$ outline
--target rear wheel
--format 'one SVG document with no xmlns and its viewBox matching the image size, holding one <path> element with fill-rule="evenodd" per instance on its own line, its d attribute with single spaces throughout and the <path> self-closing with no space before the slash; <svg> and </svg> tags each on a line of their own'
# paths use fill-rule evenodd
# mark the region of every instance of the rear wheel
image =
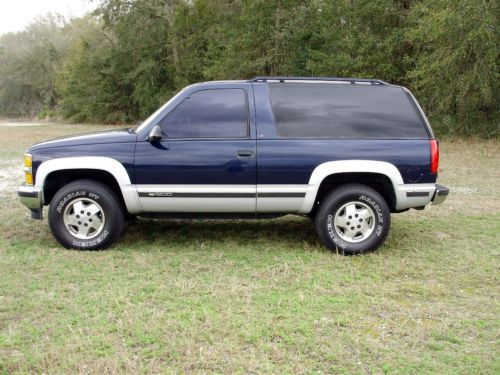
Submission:
<svg viewBox="0 0 500 375">
<path fill-rule="evenodd" d="M 105 185 L 91 180 L 78 180 L 64 186 L 57 192 L 52 200 L 49 210 L 49 224 L 52 232 L 57 241 L 66 248 L 85 250 L 94 250 L 106 248 L 119 238 L 122 232 L 124 223 L 124 214 L 120 203 L 114 192 Z"/>
<path fill-rule="evenodd" d="M 390 211 L 384 198 L 376 191 L 366 185 L 356 184 L 347 184 L 339 187 L 331 192 L 322 202 L 315 218 L 315 224 L 318 235 L 324 244 L 330 249 L 346 255 L 359 254 L 375 250 L 384 242 L 388 234 L 390 226 Z"/>
</svg>

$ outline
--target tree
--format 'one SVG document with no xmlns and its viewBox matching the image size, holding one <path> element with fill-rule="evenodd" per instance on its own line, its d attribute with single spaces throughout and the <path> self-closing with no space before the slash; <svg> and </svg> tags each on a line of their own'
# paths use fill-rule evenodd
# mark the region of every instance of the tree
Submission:
<svg viewBox="0 0 500 375">
<path fill-rule="evenodd" d="M 44 107 L 53 108 L 58 100 L 58 96 L 55 87 L 54 77 L 64 58 L 67 47 L 67 39 L 64 32 L 65 22 L 61 16 L 49 14 L 45 17 L 39 18 L 27 27 L 25 31 L 18 33 L 9 33 L 0 37 L 0 113 L 11 116 L 36 116 Z"/>
<path fill-rule="evenodd" d="M 320 1 L 316 3 L 319 9 L 317 24 L 314 29 L 312 46 L 307 66 L 313 75 L 380 78 L 395 83 L 405 83 L 405 62 L 404 57 L 411 47 L 403 43 L 402 36 L 409 10 L 413 2 L 412 0 L 363 0 L 359 1 L 337 0 L 335 1 Z"/>
<path fill-rule="evenodd" d="M 416 50 L 413 60 L 413 66 L 407 73 L 414 89 L 431 115 L 454 117 L 458 119 L 451 131 L 466 134 L 480 131 L 477 127 L 488 122 L 490 126 L 480 130 L 491 134 L 498 133 L 499 74 L 498 65 L 499 58 L 498 17 L 499 5 L 498 1 L 452 0 L 431 0 L 421 3 L 413 9 L 410 28 L 405 35 Z"/>
<path fill-rule="evenodd" d="M 306 72 L 305 67 L 309 45 L 311 30 L 317 11 L 312 5 L 312 1 L 298 1 L 294 0 L 284 1 L 258 1 L 245 0 L 233 2 L 231 7 L 226 6 L 226 11 L 220 14 L 214 32 L 214 39 L 210 41 L 208 53 L 209 57 L 208 65 L 205 70 L 205 75 L 210 79 L 249 78 L 258 75 L 302 75 Z"/>
<path fill-rule="evenodd" d="M 243 79 L 261 75 L 328 76 L 380 78 L 412 89 L 434 121 L 437 131 L 498 136 L 499 60 L 498 1 L 489 0 L 100 0 L 95 14 L 67 21 L 55 15 L 39 19 L 22 32 L 0 36 L 0 115 L 31 116 L 49 110 L 76 121 L 95 122 L 132 123 L 144 118 L 185 85 L 195 82 L 218 79 Z"/>
</svg>

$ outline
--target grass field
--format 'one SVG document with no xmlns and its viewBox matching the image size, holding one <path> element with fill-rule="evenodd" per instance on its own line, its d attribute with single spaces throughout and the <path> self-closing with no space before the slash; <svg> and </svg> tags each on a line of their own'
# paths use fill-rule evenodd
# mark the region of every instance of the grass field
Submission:
<svg viewBox="0 0 500 375">
<path fill-rule="evenodd" d="M 54 125 L 34 127 L 0 127 L 0 373 L 7 373 L 304 373 L 311 374 L 334 373 L 390 373 L 489 374 L 500 373 L 499 347 L 500 315 L 498 274 L 500 247 L 500 142 L 465 140 L 441 143 L 440 182 L 452 189 L 446 204 L 393 216 L 393 225 L 386 245 L 367 256 L 343 257 L 324 250 L 316 238 L 312 224 L 306 219 L 291 216 L 276 220 L 223 222 L 157 221 L 139 220 L 127 227 L 123 240 L 106 252 L 79 252 L 64 250 L 53 240 L 46 222 L 26 220 L 27 210 L 19 204 L 14 191 L 22 176 L 22 155 L 26 146 L 40 140 L 65 134 L 104 129 L 98 126 Z"/>
</svg>

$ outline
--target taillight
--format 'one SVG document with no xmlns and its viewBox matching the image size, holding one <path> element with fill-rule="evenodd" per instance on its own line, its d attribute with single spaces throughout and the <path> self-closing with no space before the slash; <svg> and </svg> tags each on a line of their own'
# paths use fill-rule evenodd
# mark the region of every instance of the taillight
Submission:
<svg viewBox="0 0 500 375">
<path fill-rule="evenodd" d="M 431 173 L 436 173 L 438 172 L 439 158 L 439 151 L 438 142 L 435 140 L 430 140 L 430 169 Z"/>
</svg>

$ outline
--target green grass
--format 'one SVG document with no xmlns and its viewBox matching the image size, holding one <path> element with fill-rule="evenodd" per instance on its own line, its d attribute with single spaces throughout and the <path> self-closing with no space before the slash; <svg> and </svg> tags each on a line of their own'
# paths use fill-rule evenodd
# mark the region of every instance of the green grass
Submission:
<svg viewBox="0 0 500 375">
<path fill-rule="evenodd" d="M 127 227 L 123 240 L 106 252 L 77 252 L 62 249 L 52 238 L 46 222 L 26 220 L 27 210 L 16 201 L 13 179 L 4 178 L 11 190 L 1 193 L 0 232 L 0 373 L 311 373 L 390 373 L 487 374 L 499 373 L 499 322 L 500 174 L 499 142 L 467 140 L 441 143 L 442 162 L 440 182 L 451 187 L 450 199 L 441 206 L 395 215 L 388 242 L 376 252 L 365 256 L 345 257 L 323 250 L 308 219 L 291 216 L 276 220 L 254 221 L 165 221 L 139 220 Z M 0 128 L 0 166 L 20 163 L 26 145 L 51 136 L 96 129 L 101 127 L 52 125 L 44 128 Z"/>
</svg>

